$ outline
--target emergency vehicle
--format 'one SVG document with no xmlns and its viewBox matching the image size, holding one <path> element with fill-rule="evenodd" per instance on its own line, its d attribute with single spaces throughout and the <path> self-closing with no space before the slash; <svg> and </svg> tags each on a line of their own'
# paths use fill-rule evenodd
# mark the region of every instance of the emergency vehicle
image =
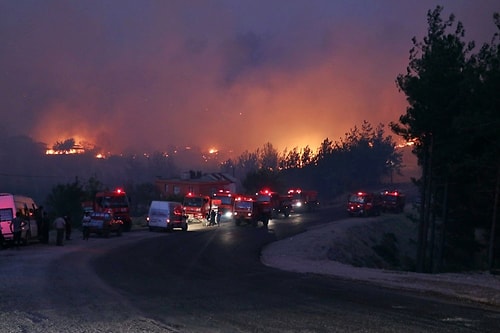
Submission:
<svg viewBox="0 0 500 333">
<path fill-rule="evenodd" d="M 382 197 L 382 210 L 385 212 L 390 212 L 399 213 L 403 212 L 405 204 L 405 195 L 401 191 L 395 190 L 384 190 L 380 193 Z"/>
<path fill-rule="evenodd" d="M 22 227 L 21 240 L 25 245 L 31 240 L 38 239 L 39 233 L 37 222 L 35 218 L 35 213 L 37 209 L 37 206 L 32 198 L 26 196 L 7 193 L 0 193 L 0 230 L 1 234 L 0 241 L 12 241 L 13 235 L 11 228 L 11 222 L 19 211 L 26 223 Z"/>
<path fill-rule="evenodd" d="M 262 221 L 265 227 L 268 225 L 269 220 L 282 214 L 286 217 L 290 216 L 291 206 L 291 202 L 289 196 L 281 196 L 276 192 L 271 191 L 268 189 L 263 189 L 256 194 L 256 202 L 254 206 L 256 213 L 257 221 Z"/>
<path fill-rule="evenodd" d="M 347 205 L 347 211 L 349 216 L 376 216 L 380 215 L 382 208 L 382 202 L 380 194 L 360 191 L 359 192 L 353 193 L 348 196 Z"/>
<path fill-rule="evenodd" d="M 233 212 L 235 199 L 235 195 L 228 190 L 219 190 L 212 195 L 211 202 L 211 209 L 215 210 L 221 213 L 221 219 L 227 221 L 232 220 L 233 216 Z"/>
<path fill-rule="evenodd" d="M 234 221 L 237 226 L 241 225 L 243 223 L 252 224 L 256 224 L 257 218 L 256 214 L 257 210 L 254 209 L 255 199 L 249 196 L 240 195 L 236 195 L 234 200 L 233 217 Z"/>
<path fill-rule="evenodd" d="M 111 209 L 107 211 L 101 212 L 92 212 L 90 215 L 90 219 L 86 226 L 88 229 L 88 234 L 94 233 L 109 238 L 110 233 L 114 232 L 117 236 L 121 236 L 123 229 L 124 224 L 122 220 L 117 218 L 113 213 Z"/>
<path fill-rule="evenodd" d="M 313 211 L 319 206 L 319 202 L 317 197 L 318 195 L 317 191 L 309 190 L 303 190 L 299 188 L 295 188 L 293 189 L 289 189 L 287 193 L 291 198 L 291 203 L 293 212 Z"/>
<path fill-rule="evenodd" d="M 187 222 L 205 222 L 207 218 L 210 211 L 210 197 L 205 195 L 196 195 L 192 193 L 188 193 L 184 198 L 183 203 L 184 215 L 187 216 Z"/>
<path fill-rule="evenodd" d="M 147 224 L 150 231 L 159 230 L 171 231 L 175 228 L 179 228 L 184 231 L 188 231 L 188 224 L 186 218 L 183 214 L 183 208 L 180 202 L 166 201 L 152 201 L 149 210 L 147 218 Z"/>
<path fill-rule="evenodd" d="M 123 231 L 130 231 L 132 224 L 130 213 L 130 207 L 129 200 L 124 190 L 119 188 L 113 191 L 107 191 L 97 192 L 93 200 L 85 202 L 82 205 L 84 212 L 109 212 L 111 211 L 115 219 L 121 220 L 123 224 Z"/>
</svg>

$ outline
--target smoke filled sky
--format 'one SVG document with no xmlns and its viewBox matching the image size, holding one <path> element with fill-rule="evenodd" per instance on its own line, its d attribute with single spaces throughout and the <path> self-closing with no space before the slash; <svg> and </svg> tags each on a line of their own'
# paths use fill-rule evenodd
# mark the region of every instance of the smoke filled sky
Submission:
<svg viewBox="0 0 500 333">
<path fill-rule="evenodd" d="M 309 145 L 314 151 L 325 138 L 338 141 L 350 129 L 366 120 L 374 125 L 397 120 L 406 110 L 405 96 L 397 90 L 395 80 L 398 74 L 405 73 L 413 36 L 422 41 L 427 29 L 427 11 L 443 5 L 443 20 L 453 13 L 464 25 L 466 32 L 465 40 L 476 40 L 476 50 L 485 42 L 490 42 L 494 34 L 493 13 L 500 10 L 499 0 L 398 1 L 394 0 L 361 1 L 303 0 L 156 0 L 53 0 L 0 0 L 0 107 L 2 118 L 0 129 L 10 135 L 24 134 L 48 145 L 70 138 L 95 144 L 114 153 L 165 150 L 172 146 L 193 146 L 205 150 L 213 147 L 238 153 L 247 150 L 252 151 L 270 141 L 279 151 Z"/>
</svg>

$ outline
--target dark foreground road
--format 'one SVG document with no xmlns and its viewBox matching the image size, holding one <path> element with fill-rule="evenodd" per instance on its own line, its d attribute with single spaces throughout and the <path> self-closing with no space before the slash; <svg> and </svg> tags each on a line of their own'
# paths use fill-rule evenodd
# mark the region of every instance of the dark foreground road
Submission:
<svg viewBox="0 0 500 333">
<path fill-rule="evenodd" d="M 263 266 L 259 259 L 261 247 L 270 242 L 287 237 L 330 216 L 335 216 L 338 212 L 323 211 L 318 214 L 293 216 L 289 219 L 274 220 L 268 228 L 238 227 L 228 224 L 219 227 L 203 227 L 183 233 L 156 234 L 99 256 L 92 263 L 99 277 L 142 315 L 180 332 L 432 332 L 498 332 L 500 328 L 500 312 L 496 309 L 435 298 L 431 296 L 385 289 L 371 285 L 311 274 L 290 273 Z"/>
</svg>

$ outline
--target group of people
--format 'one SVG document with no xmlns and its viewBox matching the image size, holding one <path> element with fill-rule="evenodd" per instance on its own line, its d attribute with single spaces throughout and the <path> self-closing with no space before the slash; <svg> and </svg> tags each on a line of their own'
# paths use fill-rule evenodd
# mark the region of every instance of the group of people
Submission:
<svg viewBox="0 0 500 333">
<path fill-rule="evenodd" d="M 207 217 L 208 222 L 208 226 L 211 226 L 220 225 L 221 217 L 221 212 L 218 208 L 217 211 L 215 209 L 211 209 Z"/>
<path fill-rule="evenodd" d="M 49 244 L 49 235 L 51 227 L 49 216 L 47 212 L 43 210 L 42 206 L 33 211 L 30 210 L 30 216 L 32 213 L 37 225 L 38 235 L 38 240 L 44 244 Z M 23 229 L 29 222 L 29 217 L 28 217 L 20 211 L 17 211 L 14 217 L 10 223 L 10 231 L 12 234 L 12 242 L 13 248 L 19 249 L 23 241 L 22 236 Z M 68 215 L 58 217 L 53 221 L 52 225 L 56 232 L 56 245 L 61 246 L 63 245 L 63 239 L 71 240 L 72 225 L 70 216 Z M 0 228 L 0 246 L 3 246 L 5 240 Z"/>
<path fill-rule="evenodd" d="M 14 218 L 10 221 L 10 231 L 12 234 L 12 243 L 14 248 L 19 249 L 23 240 L 22 239 L 22 233 L 23 229 L 29 222 L 28 218 L 20 211 L 17 211 Z M 28 211 L 31 216 L 32 212 L 36 220 L 39 240 L 43 243 L 48 243 L 49 235 L 49 223 L 48 214 L 44 211 L 42 215 L 43 206 L 38 209 Z M 0 245 L 4 246 L 3 245 L 5 240 L 3 235 L 0 229 Z"/>
<path fill-rule="evenodd" d="M 66 239 L 67 241 L 71 240 L 72 225 L 70 215 L 69 214 L 57 217 L 53 222 L 52 225 L 56 232 L 56 245 L 61 246 L 63 245 L 63 240 Z M 46 244 L 50 243 L 49 242 L 50 220 L 47 212 L 43 210 L 42 205 L 35 211 L 35 217 L 37 222 L 37 226 L 39 231 L 39 239 L 42 243 Z"/>
</svg>

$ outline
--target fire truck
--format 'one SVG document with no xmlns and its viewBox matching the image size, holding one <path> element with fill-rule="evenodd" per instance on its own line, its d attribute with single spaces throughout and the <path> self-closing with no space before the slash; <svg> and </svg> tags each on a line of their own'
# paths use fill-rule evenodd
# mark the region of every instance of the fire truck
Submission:
<svg viewBox="0 0 500 333">
<path fill-rule="evenodd" d="M 267 189 L 263 189 L 256 194 L 256 206 L 258 220 L 262 221 L 266 227 L 270 219 L 277 217 L 282 214 L 286 217 L 290 216 L 291 208 L 291 202 L 289 196 L 282 196 L 275 192 L 271 191 Z"/>
<path fill-rule="evenodd" d="M 97 212 L 102 213 L 107 212 L 111 212 L 115 219 L 122 221 L 124 231 L 130 231 L 132 224 L 130 213 L 130 207 L 129 200 L 126 194 L 127 193 L 119 188 L 113 191 L 107 191 L 97 192 L 93 200 L 82 203 L 83 212 Z"/>
<path fill-rule="evenodd" d="M 244 223 L 256 225 L 257 223 L 257 209 L 253 208 L 257 201 L 255 199 L 249 196 L 241 195 L 236 195 L 234 200 L 233 217 L 234 222 L 238 226 Z"/>
<path fill-rule="evenodd" d="M 317 197 L 318 195 L 317 191 L 309 190 L 303 190 L 298 188 L 288 190 L 288 194 L 291 198 L 291 202 L 292 208 L 294 212 L 314 211 L 319 205 L 319 202 Z"/>
<path fill-rule="evenodd" d="M 377 216 L 381 214 L 382 208 L 382 201 L 381 196 L 377 193 L 373 193 L 360 191 L 360 192 L 353 193 L 348 196 L 347 205 L 347 211 L 349 216 Z"/>
<path fill-rule="evenodd" d="M 235 198 L 235 195 L 228 190 L 219 190 L 212 195 L 211 202 L 211 209 L 216 210 L 221 213 L 221 219 L 224 220 L 229 221 L 233 219 L 233 214 Z"/>
<path fill-rule="evenodd" d="M 210 197 L 205 195 L 196 195 L 192 193 L 188 193 L 184 198 L 183 203 L 184 214 L 187 218 L 188 223 L 191 222 L 202 222 L 206 221 L 208 214 L 210 211 Z"/>
<path fill-rule="evenodd" d="M 395 190 L 384 190 L 380 193 L 382 197 L 382 210 L 385 212 L 390 212 L 399 213 L 403 212 L 405 204 L 405 195 L 401 191 Z"/>
</svg>

